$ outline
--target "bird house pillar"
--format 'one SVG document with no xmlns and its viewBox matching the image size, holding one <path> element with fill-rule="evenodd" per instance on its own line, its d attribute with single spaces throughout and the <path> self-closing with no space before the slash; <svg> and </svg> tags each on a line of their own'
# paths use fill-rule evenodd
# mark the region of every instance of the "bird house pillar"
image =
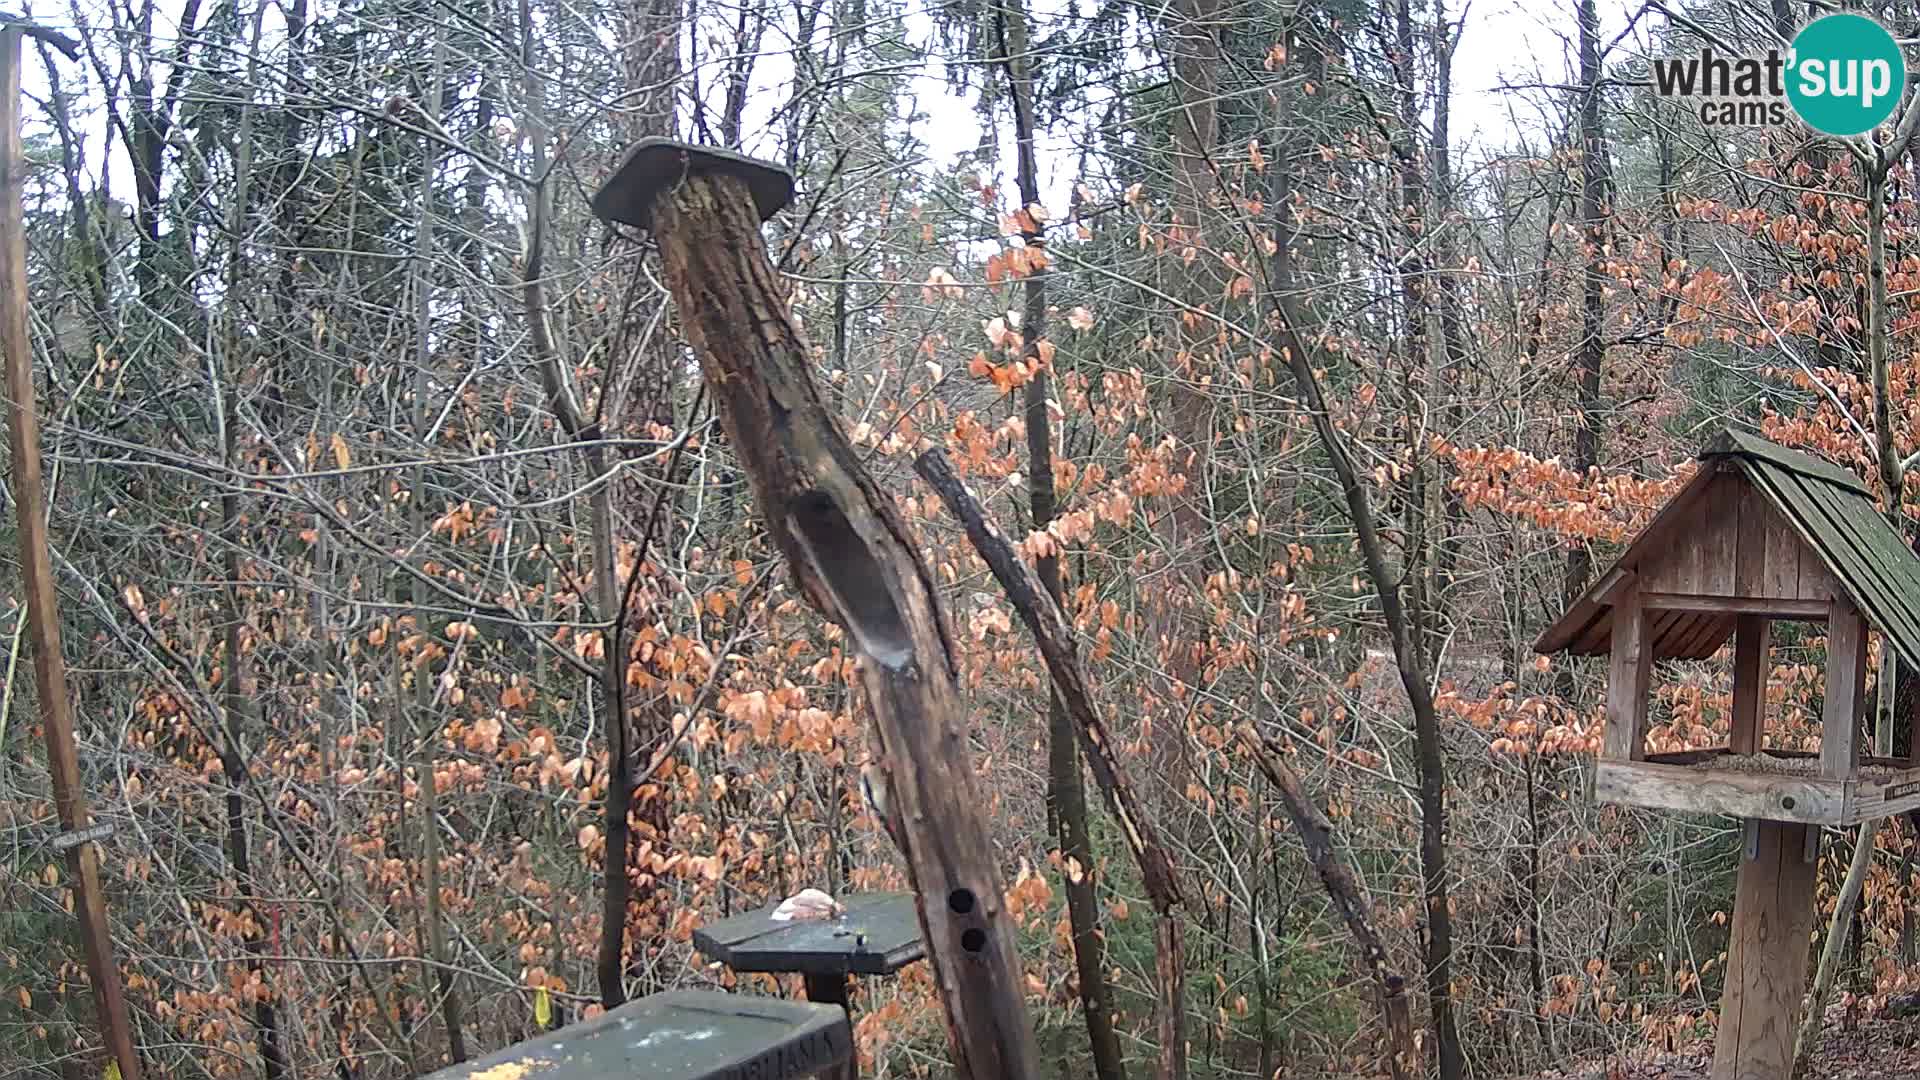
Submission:
<svg viewBox="0 0 1920 1080">
<path fill-rule="evenodd" d="M 1867 627 L 1857 607 L 1844 596 L 1835 596 L 1830 603 L 1827 630 L 1826 688 L 1823 702 L 1820 759 L 1821 775 L 1833 779 L 1852 778 L 1860 760 L 1860 718 L 1868 656 L 1868 638 Z"/>
<path fill-rule="evenodd" d="M 1729 748 L 1732 753 L 1746 755 L 1757 753 L 1763 748 L 1766 708 L 1766 684 L 1770 666 L 1771 622 L 1761 614 L 1739 616 L 1736 629 Z"/>
<path fill-rule="evenodd" d="M 1764 820 L 1745 823 L 1755 842 L 1745 848 L 1739 870 L 1712 1080 L 1784 1080 L 1788 1075 L 1803 993 L 1814 911 L 1815 862 L 1807 858 L 1809 834 L 1819 826 Z"/>
<path fill-rule="evenodd" d="M 1614 623 L 1608 672 L 1608 722 L 1602 754 L 1609 760 L 1637 761 L 1645 757 L 1649 717 L 1649 695 L 1653 660 L 1648 613 L 1642 602 L 1638 581 L 1628 581 L 1614 607 Z"/>
</svg>

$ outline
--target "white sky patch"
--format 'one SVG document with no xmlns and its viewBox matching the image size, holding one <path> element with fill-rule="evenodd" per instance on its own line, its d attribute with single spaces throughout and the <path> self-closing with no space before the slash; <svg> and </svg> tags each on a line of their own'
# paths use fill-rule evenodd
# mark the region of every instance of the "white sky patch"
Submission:
<svg viewBox="0 0 1920 1080">
<path fill-rule="evenodd" d="M 1549 135 L 1549 118 L 1560 110 L 1551 102 L 1569 80 L 1575 29 L 1574 0 L 1472 0 L 1466 7 L 1466 28 L 1455 60 L 1451 139 L 1458 150 L 1496 152 L 1512 148 L 1523 137 L 1537 149 Z M 1005 78 L 1000 70 L 977 69 L 969 97 L 951 93 L 942 60 L 936 55 L 916 71 L 901 72 L 910 98 L 900 111 L 924 116 L 907 131 L 928 149 L 926 168 L 943 171 L 980 146 L 982 118 L 973 106 L 980 81 Z M 745 152 L 778 159 L 785 127 L 776 117 L 791 101 L 794 73 L 791 10 L 785 10 L 763 36 L 743 128 Z M 1042 201 L 1056 220 L 1064 215 L 1085 135 L 1084 125 L 1065 125 L 1041 132 L 1039 141 Z M 709 124 L 716 126 L 727 50 L 740 46 L 727 11 L 701 19 L 701 83 L 708 104 Z M 79 106 L 85 125 L 87 171 L 99 180 L 105 120 L 97 107 L 100 89 L 90 63 L 61 62 L 63 85 L 86 96 Z M 1012 124 L 1003 116 L 997 128 L 1000 176 L 994 177 L 1012 207 L 1014 150 Z M 934 30 L 926 5 L 908 9 L 899 27 L 908 41 L 930 46 Z M 131 199 L 132 181 L 125 149 L 116 139 L 107 163 L 115 196 Z M 29 97 L 44 99 L 49 89 L 44 69 L 30 49 L 22 80 Z M 164 7 L 156 16 L 157 52 L 170 50 L 177 35 L 177 13 Z M 1602 10 L 1602 39 L 1611 42 L 1625 26 L 1629 8 L 1618 2 Z M 272 57 L 282 48 L 282 22 L 275 8 L 267 13 L 263 49 Z M 1607 59 L 1619 61 L 1644 38 L 1644 26 Z M 318 3 L 312 17 L 317 21 L 338 16 L 335 5 Z M 1152 56 L 1135 56 L 1134 67 L 1144 70 L 1154 63 Z M 29 114 L 29 130 L 48 130 L 44 120 Z M 57 17 L 43 21 L 71 32 Z M 498 145 L 484 145 L 480 149 L 497 154 Z M 110 37 L 102 36 L 99 47 L 110 48 Z"/>
</svg>

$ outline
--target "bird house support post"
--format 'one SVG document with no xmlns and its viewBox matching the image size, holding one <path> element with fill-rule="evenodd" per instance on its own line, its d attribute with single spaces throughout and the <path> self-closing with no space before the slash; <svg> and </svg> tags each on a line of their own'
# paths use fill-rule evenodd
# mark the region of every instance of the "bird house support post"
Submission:
<svg viewBox="0 0 1920 1080">
<path fill-rule="evenodd" d="M 1791 1065 L 1796 1025 L 1806 984 L 1806 970 L 1814 913 L 1815 863 L 1806 859 L 1807 835 L 1819 826 L 1767 820 L 1747 822 L 1758 851 L 1742 849 L 1712 1076 L 1713 1080 L 1784 1080 Z"/>
<path fill-rule="evenodd" d="M 1815 914 L 1818 825 L 1748 818 L 1745 822 L 1712 1080 L 1768 1080 L 1789 1077 L 1806 982 L 1809 942 Z M 1847 599 L 1835 597 L 1830 606 L 1828 688 L 1823 720 L 1822 773 L 1838 778 L 1850 775 L 1856 762 L 1854 711 L 1862 696 L 1867 636 L 1858 611 Z M 1744 615 L 1736 624 L 1733 697 L 1730 745 L 1738 753 L 1756 753 L 1764 747 L 1770 628 L 1764 618 Z"/>
<path fill-rule="evenodd" d="M 52 789 L 62 833 L 53 846 L 64 850 L 89 980 L 106 1046 L 125 1080 L 139 1080 L 140 1073 L 105 909 L 99 865 L 77 757 L 48 537 L 28 321 L 27 249 L 23 205 L 25 170 L 20 130 L 22 34 L 44 35 L 15 22 L 0 29 L 0 346 L 7 370 L 7 410 L 23 589 L 26 600 L 39 712 L 46 740 Z"/>
<path fill-rule="evenodd" d="M 648 229 L 658 242 L 663 273 L 735 454 L 746 472 L 765 526 L 811 604 L 845 628 L 855 647 L 918 905 L 926 948 L 944 1006 L 956 1075 L 971 1080 L 1025 1080 L 1040 1073 L 1000 876 L 984 825 L 981 796 L 968 755 L 950 637 L 933 579 L 890 496 L 869 477 L 813 382 L 811 348 L 790 313 L 759 227 L 792 197 L 792 177 L 774 165 L 663 139 L 643 140 L 593 201 L 600 216 Z"/>
<path fill-rule="evenodd" d="M 1713 1072 L 1713 1080 L 1752 1080 L 1787 1076 L 1804 985 L 1809 940 L 1814 912 L 1815 863 L 1807 857 L 1809 839 L 1818 837 L 1818 826 L 1747 818 L 1745 824 Z M 1748 615 L 1737 620 L 1730 744 L 1735 753 L 1758 753 L 1764 746 L 1767 677 L 1770 661 L 1770 626 L 1767 618 Z"/>
</svg>

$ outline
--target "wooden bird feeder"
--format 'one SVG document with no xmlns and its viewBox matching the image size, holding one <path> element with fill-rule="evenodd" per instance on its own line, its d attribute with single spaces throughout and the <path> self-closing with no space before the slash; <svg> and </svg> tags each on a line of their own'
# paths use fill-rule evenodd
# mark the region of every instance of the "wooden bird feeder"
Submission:
<svg viewBox="0 0 1920 1080">
<path fill-rule="evenodd" d="M 1537 652 L 1609 657 L 1606 734 L 1595 772 L 1595 797 L 1601 803 L 1735 816 L 1745 820 L 1745 849 L 1739 873 L 1713 1080 L 1785 1077 L 1791 1058 L 1813 920 L 1814 862 L 1820 828 L 1873 821 L 1920 805 L 1920 734 L 1894 758 L 1867 756 L 1860 745 L 1869 631 L 1876 631 L 1907 673 L 1920 672 L 1920 560 L 1881 514 L 1863 482 L 1838 466 L 1743 432 L 1726 430 L 1700 451 L 1701 468 L 1609 569 L 1535 642 Z M 1731 638 L 1734 643 L 1730 736 L 1725 746 L 1664 752 L 1648 751 L 1650 673 L 1656 660 L 1711 658 Z M 1826 623 L 1828 657 L 1819 752 L 1768 746 L 1766 699 L 1771 623 L 1783 620 Z"/>
<path fill-rule="evenodd" d="M 780 905 L 776 902 L 694 930 L 693 943 L 702 954 L 738 973 L 800 973 L 809 1002 L 837 1005 L 851 1014 L 848 984 L 851 976 L 888 977 L 925 957 L 915 899 L 912 893 L 879 893 L 847 897 L 843 914 L 833 919 L 776 921 L 773 917 Z M 858 1075 L 854 1062 L 836 1073 L 820 1073 L 821 1080 L 851 1080 Z"/>
<path fill-rule="evenodd" d="M 850 1026 L 843 1010 L 833 1006 L 703 990 L 681 990 L 659 993 L 627 1003 L 599 1016 L 513 1045 L 485 1057 L 435 1072 L 425 1080 L 606 1080 L 633 1078 L 656 1080 L 805 1080 L 838 1070 L 854 1056 Z"/>
</svg>

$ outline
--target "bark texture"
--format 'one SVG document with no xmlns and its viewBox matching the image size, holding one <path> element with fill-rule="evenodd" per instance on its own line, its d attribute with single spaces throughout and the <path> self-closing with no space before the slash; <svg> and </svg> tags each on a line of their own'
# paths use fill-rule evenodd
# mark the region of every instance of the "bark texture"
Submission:
<svg viewBox="0 0 1920 1080">
<path fill-rule="evenodd" d="M 950 638 L 934 582 L 894 503 L 867 473 L 813 384 L 809 347 L 786 307 L 746 182 L 725 175 L 693 175 L 654 204 L 654 222 L 665 278 L 697 353 L 725 431 L 749 479 L 763 522 L 810 603 L 846 629 L 859 652 L 861 676 L 873 712 L 879 762 L 898 812 L 929 960 L 945 1007 L 956 1074 L 981 1080 L 1038 1076 L 1038 1054 L 1022 996 L 1022 976 L 1004 903 L 1004 888 L 980 812 L 984 802 L 967 756 Z"/>
</svg>

